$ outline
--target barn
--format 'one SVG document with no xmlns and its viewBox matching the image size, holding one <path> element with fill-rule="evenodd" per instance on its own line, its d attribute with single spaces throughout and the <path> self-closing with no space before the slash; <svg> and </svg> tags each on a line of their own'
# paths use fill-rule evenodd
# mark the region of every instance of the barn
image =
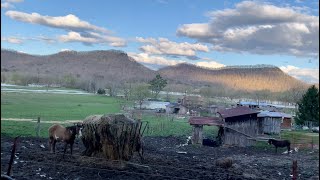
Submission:
<svg viewBox="0 0 320 180">
<path fill-rule="evenodd" d="M 257 115 L 259 112 L 251 109 L 248 107 L 243 106 L 239 106 L 239 107 L 228 109 L 218 111 L 218 113 L 223 120 L 224 122 L 224 134 L 223 141 L 224 145 L 233 145 L 242 147 L 249 146 L 253 145 L 256 142 L 251 139 L 256 137 L 258 133 L 258 122 Z"/>
</svg>

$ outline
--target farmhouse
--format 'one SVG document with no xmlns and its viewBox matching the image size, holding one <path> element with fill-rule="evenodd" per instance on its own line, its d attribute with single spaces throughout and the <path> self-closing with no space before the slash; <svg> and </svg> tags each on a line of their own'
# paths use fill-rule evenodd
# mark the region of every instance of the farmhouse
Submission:
<svg viewBox="0 0 320 180">
<path fill-rule="evenodd" d="M 150 110 L 159 109 L 166 109 L 166 105 L 170 104 L 170 102 L 154 101 L 150 100 L 152 101 L 149 100 L 147 101 L 143 101 L 141 107 L 143 109 L 152 109 Z"/>
<path fill-rule="evenodd" d="M 224 134 L 223 141 L 225 145 L 234 145 L 242 147 L 254 145 L 254 141 L 251 139 L 256 137 L 258 133 L 258 122 L 257 115 L 259 112 L 251 109 L 248 107 L 240 107 L 242 106 L 234 108 L 228 109 L 218 111 L 218 113 L 223 120 L 224 122 Z"/>
<path fill-rule="evenodd" d="M 187 114 L 188 110 L 187 107 L 186 107 L 183 105 L 176 103 L 169 103 L 171 104 L 167 104 L 166 107 L 166 112 L 170 114 L 178 114 L 182 115 Z"/>
</svg>

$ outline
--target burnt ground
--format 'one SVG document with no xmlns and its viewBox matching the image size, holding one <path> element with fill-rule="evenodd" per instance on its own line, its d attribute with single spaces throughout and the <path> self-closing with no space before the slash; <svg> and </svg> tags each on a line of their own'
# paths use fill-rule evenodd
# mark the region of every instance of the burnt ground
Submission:
<svg viewBox="0 0 320 180">
<path fill-rule="evenodd" d="M 142 164 L 137 153 L 129 163 L 111 162 L 104 159 L 80 156 L 84 148 L 81 142 L 77 140 L 74 146 L 74 156 L 68 155 L 62 160 L 63 144 L 57 144 L 57 154 L 50 154 L 47 145 L 47 139 L 39 138 L 21 137 L 18 141 L 18 145 L 13 167 L 13 177 L 17 179 L 75 179 L 79 180 L 92 179 L 150 179 L 154 180 L 161 179 L 292 179 L 290 176 L 292 169 L 292 161 L 297 159 L 299 179 L 319 179 L 319 157 L 318 150 L 314 151 L 308 150 L 295 152 L 291 154 L 282 154 L 286 149 L 280 149 L 276 155 L 273 148 L 256 148 L 252 147 L 248 148 L 226 147 L 200 147 L 192 145 L 177 147 L 180 144 L 185 143 L 185 138 L 169 137 L 145 137 L 145 160 Z M 5 174 L 7 170 L 13 138 L 1 137 L 1 174 Z M 227 169 L 216 166 L 215 161 L 220 158 L 224 158 L 231 157 L 234 163 L 232 167 Z M 45 148 L 39 147 L 44 144 Z"/>
</svg>

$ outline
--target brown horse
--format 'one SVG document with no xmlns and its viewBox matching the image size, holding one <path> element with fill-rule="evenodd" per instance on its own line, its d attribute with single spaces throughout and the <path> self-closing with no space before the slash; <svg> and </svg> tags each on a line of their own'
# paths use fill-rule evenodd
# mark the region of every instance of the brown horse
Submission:
<svg viewBox="0 0 320 180">
<path fill-rule="evenodd" d="M 56 142 L 65 142 L 63 157 L 64 157 L 65 153 L 66 153 L 67 145 L 70 144 L 71 156 L 72 154 L 73 146 L 76 135 L 79 135 L 81 137 L 82 133 L 81 135 L 82 125 L 80 124 L 76 124 L 73 126 L 63 127 L 62 125 L 58 124 L 54 124 L 48 129 L 49 135 L 49 148 L 51 152 L 55 153 L 55 148 Z"/>
</svg>

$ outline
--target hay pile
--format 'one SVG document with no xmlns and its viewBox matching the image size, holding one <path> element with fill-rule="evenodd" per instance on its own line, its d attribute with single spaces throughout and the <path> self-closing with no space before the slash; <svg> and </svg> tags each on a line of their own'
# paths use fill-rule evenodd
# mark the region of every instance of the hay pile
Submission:
<svg viewBox="0 0 320 180">
<path fill-rule="evenodd" d="M 130 160 L 134 152 L 139 150 L 141 146 L 141 121 L 138 121 L 128 118 L 122 114 L 109 114 L 107 115 L 93 115 L 89 116 L 83 121 L 82 140 L 86 148 L 83 155 L 99 157 L 104 157 L 108 159 L 115 160 Z"/>
<path fill-rule="evenodd" d="M 219 166 L 223 168 L 228 168 L 232 167 L 233 163 L 233 159 L 230 157 L 226 157 L 228 158 L 221 158 L 217 160 L 216 161 L 216 166 Z"/>
</svg>

